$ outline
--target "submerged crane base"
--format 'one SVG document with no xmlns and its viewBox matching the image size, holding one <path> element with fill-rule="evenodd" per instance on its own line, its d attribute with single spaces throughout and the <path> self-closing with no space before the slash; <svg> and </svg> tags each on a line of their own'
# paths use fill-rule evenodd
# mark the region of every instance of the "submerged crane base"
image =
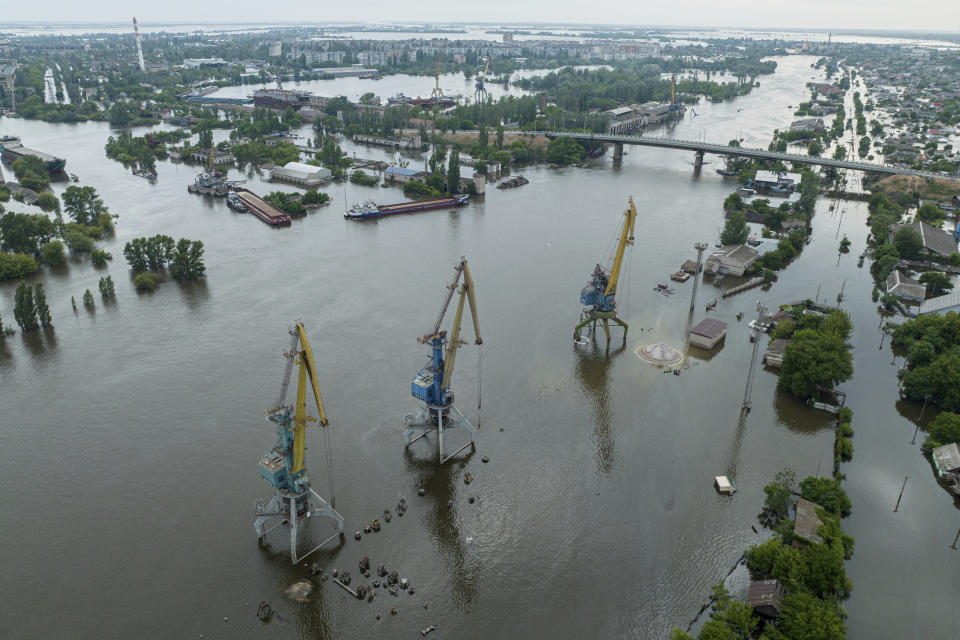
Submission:
<svg viewBox="0 0 960 640">
<path fill-rule="evenodd" d="M 590 312 L 586 313 L 584 319 L 575 327 L 574 340 L 579 340 L 582 328 L 592 323 L 591 331 L 595 336 L 596 332 L 596 325 L 598 321 L 602 321 L 602 326 L 608 342 L 610 338 L 609 322 L 611 321 L 624 328 L 624 333 L 623 339 L 625 344 L 628 327 L 627 323 L 618 318 L 615 311 L 609 312 Z"/>
<path fill-rule="evenodd" d="M 407 427 L 404 431 L 403 438 L 405 447 L 428 435 L 432 431 L 436 431 L 438 435 L 438 456 L 440 464 L 443 464 L 469 447 L 475 453 L 476 447 L 477 430 L 456 407 L 452 405 L 445 407 L 430 404 L 422 406 L 416 417 L 409 414 L 406 418 Z M 448 456 L 444 457 L 443 440 L 444 431 L 449 431 L 455 429 L 466 429 L 470 434 L 470 441 Z M 422 432 L 415 437 L 411 438 L 416 432 Z"/>
<path fill-rule="evenodd" d="M 276 492 L 267 505 L 259 502 L 255 505 L 257 516 L 254 526 L 258 536 L 258 541 L 263 542 L 265 535 L 278 527 L 286 525 L 290 530 L 290 548 L 292 563 L 297 563 L 321 548 L 336 537 L 343 538 L 344 518 L 320 496 L 312 488 L 303 493 L 297 494 Z M 317 517 L 328 518 L 334 522 L 337 528 L 337 532 L 303 555 L 297 557 L 297 545 L 298 531 L 308 519 Z M 275 520 L 281 521 L 264 530 L 264 525 Z"/>
</svg>

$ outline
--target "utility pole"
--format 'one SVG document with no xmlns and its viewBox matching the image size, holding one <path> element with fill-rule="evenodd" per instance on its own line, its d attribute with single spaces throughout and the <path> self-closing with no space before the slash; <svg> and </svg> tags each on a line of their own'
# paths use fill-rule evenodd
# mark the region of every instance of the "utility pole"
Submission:
<svg viewBox="0 0 960 640">
<path fill-rule="evenodd" d="M 690 306 L 690 310 L 693 311 L 695 307 L 695 301 L 699 280 L 701 276 L 702 264 L 702 255 L 708 245 L 705 243 L 699 242 L 694 245 L 694 248 L 698 251 L 697 258 L 696 269 L 694 275 L 694 280 Z"/>
<path fill-rule="evenodd" d="M 897 502 L 895 507 L 894 512 L 897 512 L 900 504 L 905 487 L 906 483 L 907 483 L 908 477 L 905 477 Z"/>
<path fill-rule="evenodd" d="M 755 368 L 759 343 L 759 335 L 761 331 L 761 327 L 767 307 L 757 300 L 757 311 L 758 313 L 756 326 L 751 334 L 754 342 L 748 373 L 742 408 L 748 411 L 751 409 L 751 397 L 752 389 L 755 373 Z"/>
</svg>

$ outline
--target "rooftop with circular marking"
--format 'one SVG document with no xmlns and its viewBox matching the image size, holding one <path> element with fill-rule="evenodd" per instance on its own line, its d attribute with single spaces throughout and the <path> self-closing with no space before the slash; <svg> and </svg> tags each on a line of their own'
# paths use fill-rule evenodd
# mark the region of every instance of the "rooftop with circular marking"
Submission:
<svg viewBox="0 0 960 640">
<path fill-rule="evenodd" d="M 683 356 L 680 351 L 662 342 L 657 342 L 636 349 L 636 354 L 642 359 L 652 364 L 664 366 L 676 365 L 683 361 Z"/>
</svg>

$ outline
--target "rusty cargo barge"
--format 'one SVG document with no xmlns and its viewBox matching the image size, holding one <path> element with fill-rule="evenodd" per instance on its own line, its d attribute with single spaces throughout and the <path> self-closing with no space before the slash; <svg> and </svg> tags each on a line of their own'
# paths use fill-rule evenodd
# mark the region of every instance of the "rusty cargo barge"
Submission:
<svg viewBox="0 0 960 640">
<path fill-rule="evenodd" d="M 246 207 L 248 211 L 252 213 L 266 223 L 274 226 L 291 223 L 291 219 L 289 215 L 263 199 L 253 192 L 243 188 L 237 188 L 235 191 L 238 198 Z"/>
</svg>

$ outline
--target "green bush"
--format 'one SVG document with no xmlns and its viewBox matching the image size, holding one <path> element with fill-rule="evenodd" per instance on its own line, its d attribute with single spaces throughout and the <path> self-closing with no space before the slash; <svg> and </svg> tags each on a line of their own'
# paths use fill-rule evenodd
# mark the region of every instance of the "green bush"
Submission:
<svg viewBox="0 0 960 640">
<path fill-rule="evenodd" d="M 852 422 L 853 412 L 851 408 L 845 407 L 841 407 L 838 411 L 837 416 L 839 422 L 843 423 L 847 423 Z"/>
<path fill-rule="evenodd" d="M 301 196 L 301 201 L 304 205 L 317 204 L 323 204 L 329 201 L 329 195 L 323 192 L 319 192 L 315 190 L 309 190 Z"/>
<path fill-rule="evenodd" d="M 843 461 L 849 461 L 852 459 L 853 451 L 853 446 L 852 441 L 848 438 L 840 436 L 837 441 L 837 452 Z"/>
<path fill-rule="evenodd" d="M 91 252 L 95 246 L 92 238 L 77 231 L 70 231 L 64 234 L 64 240 L 66 244 L 72 251 L 83 252 Z"/>
<path fill-rule="evenodd" d="M 423 183 L 416 181 L 411 181 L 404 184 L 403 191 L 405 196 L 413 197 L 418 196 L 439 197 L 441 192 Z"/>
<path fill-rule="evenodd" d="M 39 193 L 37 199 L 36 204 L 45 211 L 53 211 L 58 209 L 60 205 L 59 201 L 53 193 L 49 191 L 44 191 Z"/>
<path fill-rule="evenodd" d="M 839 424 L 838 429 L 840 436 L 850 438 L 854 435 L 854 431 L 850 423 L 844 422 Z"/>
<path fill-rule="evenodd" d="M 41 246 L 41 253 L 45 262 L 51 265 L 56 265 L 63 264 L 66 260 L 64 244 L 59 240 L 53 240 Z"/>
<path fill-rule="evenodd" d="M 930 423 L 928 435 L 925 440 L 923 446 L 924 450 L 929 451 L 937 447 L 956 442 L 960 442 L 960 415 L 951 412 L 943 411 Z"/>
<path fill-rule="evenodd" d="M 158 275 L 150 272 L 141 272 L 136 275 L 133 281 L 134 285 L 137 290 L 154 290 L 160 279 Z"/>
<path fill-rule="evenodd" d="M 37 271 L 39 267 L 36 261 L 32 256 L 25 254 L 0 252 L 0 280 L 24 277 Z"/>
<path fill-rule="evenodd" d="M 107 261 L 112 259 L 112 254 L 106 251 L 98 249 L 94 249 L 90 254 L 92 262 L 97 265 L 104 265 Z"/>
</svg>

